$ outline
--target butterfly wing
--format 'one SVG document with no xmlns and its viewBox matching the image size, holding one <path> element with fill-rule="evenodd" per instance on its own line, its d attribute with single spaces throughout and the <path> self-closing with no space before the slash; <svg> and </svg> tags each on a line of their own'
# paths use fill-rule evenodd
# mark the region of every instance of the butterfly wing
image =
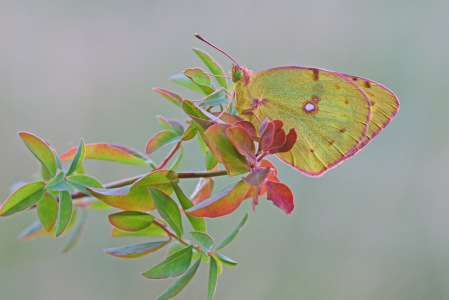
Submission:
<svg viewBox="0 0 449 300">
<path fill-rule="evenodd" d="M 320 69 L 299 67 L 283 67 L 268 70 L 257 73 L 236 83 L 235 88 L 236 95 L 235 108 L 239 115 L 257 126 L 259 122 L 255 115 L 261 120 L 266 118 L 283 120 L 285 129 L 295 128 L 298 135 L 297 142 L 291 151 L 278 155 L 283 161 L 309 176 L 319 176 L 356 152 L 359 146 L 366 137 L 371 113 L 371 104 L 368 96 L 359 86 L 346 78 L 332 72 Z"/>
<path fill-rule="evenodd" d="M 370 99 L 372 107 L 370 121 L 368 125 L 367 133 L 365 138 L 359 146 L 358 151 L 372 140 L 381 130 L 386 127 L 396 114 L 399 109 L 400 104 L 398 99 L 394 93 L 384 86 L 371 80 L 346 74 L 338 74 L 356 84 L 367 94 Z"/>
</svg>

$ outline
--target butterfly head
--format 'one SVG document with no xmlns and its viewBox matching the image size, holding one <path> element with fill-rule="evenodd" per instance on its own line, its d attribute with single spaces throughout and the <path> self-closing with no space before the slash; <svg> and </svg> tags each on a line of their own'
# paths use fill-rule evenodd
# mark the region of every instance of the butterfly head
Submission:
<svg viewBox="0 0 449 300">
<path fill-rule="evenodd" d="M 240 65 L 234 64 L 231 67 L 231 76 L 234 83 L 235 83 L 241 80 L 242 79 L 244 79 L 245 83 L 247 83 L 249 78 L 252 74 L 252 71 L 247 69 L 246 67 L 241 67 Z"/>
</svg>

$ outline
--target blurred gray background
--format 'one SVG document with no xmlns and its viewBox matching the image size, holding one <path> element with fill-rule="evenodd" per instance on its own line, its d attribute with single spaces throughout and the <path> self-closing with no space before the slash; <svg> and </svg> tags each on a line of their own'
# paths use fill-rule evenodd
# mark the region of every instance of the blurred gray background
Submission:
<svg viewBox="0 0 449 300">
<path fill-rule="evenodd" d="M 199 97 L 168 81 L 168 77 L 188 67 L 203 66 L 189 47 L 204 48 L 227 68 L 231 63 L 225 57 L 194 38 L 193 33 L 199 32 L 254 71 L 285 65 L 313 66 L 366 77 L 384 84 L 397 93 L 402 107 L 391 124 L 358 155 L 318 179 L 308 178 L 277 161 L 281 179 L 294 189 L 296 208 L 290 217 L 264 199 L 252 214 L 249 200 L 233 215 L 209 221 L 209 231 L 220 240 L 234 228 L 246 211 L 251 211 L 249 222 L 235 242 L 222 253 L 240 262 L 236 268 L 227 267 L 220 277 L 215 299 L 449 299 L 449 206 L 447 187 L 449 171 L 448 102 L 449 1 L 354 1 L 186 1 L 0 1 L 0 199 L 7 199 L 9 185 L 21 180 L 31 181 L 39 167 L 16 133 L 24 129 L 50 141 L 60 153 L 77 144 L 81 136 L 88 142 L 108 142 L 125 144 L 143 151 L 148 138 L 159 130 L 155 118 L 157 114 L 172 118 L 184 118 L 183 114 L 150 89 L 157 86 L 175 90 L 191 99 Z M 22 244 L 15 237 L 37 217 L 32 211 L 0 219 L 0 299 L 152 299 L 170 285 L 172 281 L 150 281 L 139 275 L 163 259 L 163 252 L 133 260 L 120 260 L 104 254 L 101 249 L 143 242 L 139 240 L 110 239 L 107 213 L 90 212 L 86 233 L 78 247 L 68 254 L 61 254 L 66 238 L 42 238 Z M 87 162 L 87 171 L 105 182 L 143 173 L 146 168 L 101 162 Z M 206 299 L 207 270 L 204 266 L 178 299 Z M 198 146 L 191 143 L 186 146 L 181 170 L 198 170 L 204 163 Z M 183 186 L 188 193 L 193 189 L 194 181 L 184 181 Z M 152 157 L 158 162 L 162 153 Z"/>
</svg>

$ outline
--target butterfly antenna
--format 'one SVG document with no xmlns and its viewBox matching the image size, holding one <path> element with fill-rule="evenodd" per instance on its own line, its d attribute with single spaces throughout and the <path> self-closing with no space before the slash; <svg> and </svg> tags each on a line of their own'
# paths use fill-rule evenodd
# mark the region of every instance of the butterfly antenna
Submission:
<svg viewBox="0 0 449 300">
<path fill-rule="evenodd" d="M 215 49 L 219 51 L 225 55 L 230 59 L 237 65 L 240 67 L 240 65 L 229 55 L 224 51 L 220 49 L 199 35 L 200 34 L 195 33 L 195 37 L 196 37 L 200 40 L 204 42 Z"/>
</svg>

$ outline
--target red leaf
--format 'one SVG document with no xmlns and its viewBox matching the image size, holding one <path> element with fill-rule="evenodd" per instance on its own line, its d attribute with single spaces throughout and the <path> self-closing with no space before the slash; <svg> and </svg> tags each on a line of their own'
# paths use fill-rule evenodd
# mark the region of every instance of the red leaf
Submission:
<svg viewBox="0 0 449 300">
<path fill-rule="evenodd" d="M 234 146 L 247 160 L 253 164 L 256 162 L 255 151 L 255 146 L 253 140 L 249 134 L 244 128 L 240 127 L 231 127 L 226 129 L 227 135 Z"/>
<path fill-rule="evenodd" d="M 259 148 L 258 152 L 262 152 L 261 151 L 270 149 L 271 144 L 272 145 L 274 137 L 274 131 L 275 127 L 273 123 L 274 122 L 268 121 L 266 125 L 263 126 L 264 130 L 260 132 L 260 139 Z"/>
<path fill-rule="evenodd" d="M 211 195 L 214 184 L 214 179 L 212 178 L 201 178 L 198 183 L 193 192 L 190 200 L 194 205 L 198 204 L 209 198 Z"/>
<path fill-rule="evenodd" d="M 270 171 L 270 168 L 263 168 L 265 169 L 259 168 L 255 168 L 250 172 L 248 176 L 243 178 L 243 181 L 247 182 L 249 184 L 254 187 L 261 187 L 263 183 Z"/>
<path fill-rule="evenodd" d="M 246 130 L 251 137 L 256 141 L 259 141 L 259 137 L 258 137 L 256 129 L 252 123 L 248 121 L 239 121 L 234 124 L 234 125 L 242 128 Z"/>
<path fill-rule="evenodd" d="M 274 205 L 282 209 L 286 214 L 290 214 L 294 208 L 294 202 L 293 195 L 291 191 L 288 186 L 280 182 L 270 181 L 272 180 L 266 180 L 265 183 L 267 190 L 267 199 L 272 200 Z"/>
<path fill-rule="evenodd" d="M 231 213 L 236 210 L 244 199 L 250 187 L 251 186 L 243 181 L 238 182 L 228 187 L 220 193 L 213 196 L 207 200 L 185 211 L 190 215 L 196 217 L 206 217 L 213 218 L 223 216 Z"/>
<path fill-rule="evenodd" d="M 228 172 L 229 176 L 233 176 L 245 173 L 249 171 L 249 163 L 244 156 L 239 153 L 229 138 L 226 133 L 226 129 L 231 126 L 227 124 L 215 124 L 207 129 L 204 133 L 206 143 L 213 154 L 217 161 L 222 162 Z"/>
<path fill-rule="evenodd" d="M 270 154 L 278 153 L 282 152 L 286 152 L 290 151 L 293 146 L 295 145 L 297 138 L 297 134 L 294 128 L 291 128 L 286 138 L 285 142 L 282 146 L 270 150 Z"/>
</svg>

